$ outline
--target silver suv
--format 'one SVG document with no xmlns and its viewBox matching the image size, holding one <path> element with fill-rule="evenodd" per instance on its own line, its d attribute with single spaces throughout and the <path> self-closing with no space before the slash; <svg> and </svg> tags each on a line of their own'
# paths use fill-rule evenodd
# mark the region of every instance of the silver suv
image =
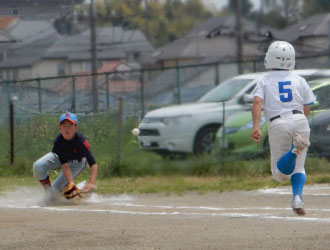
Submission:
<svg viewBox="0 0 330 250">
<path fill-rule="evenodd" d="M 240 75 L 227 80 L 211 90 L 194 103 L 170 106 L 161 108 L 148 112 L 139 124 L 140 134 L 138 137 L 139 142 L 142 149 L 155 152 L 164 156 L 176 154 L 193 154 L 209 153 L 213 150 L 216 132 L 221 126 L 227 117 L 237 112 L 251 109 L 251 99 L 249 97 L 256 84 L 256 79 L 267 73 L 265 72 L 256 73 Z M 295 72 L 308 80 L 329 77 L 330 71 L 324 70 L 310 69 L 312 70 L 295 70 Z"/>
</svg>

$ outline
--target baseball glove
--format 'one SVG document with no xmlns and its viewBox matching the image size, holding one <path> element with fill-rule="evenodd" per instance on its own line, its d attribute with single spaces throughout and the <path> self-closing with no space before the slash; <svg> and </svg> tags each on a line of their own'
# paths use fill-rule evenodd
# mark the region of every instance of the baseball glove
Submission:
<svg viewBox="0 0 330 250">
<path fill-rule="evenodd" d="M 72 182 L 70 182 L 65 188 L 63 192 L 63 196 L 67 199 L 71 199 L 77 196 L 81 197 L 82 195 L 82 191 Z"/>
</svg>

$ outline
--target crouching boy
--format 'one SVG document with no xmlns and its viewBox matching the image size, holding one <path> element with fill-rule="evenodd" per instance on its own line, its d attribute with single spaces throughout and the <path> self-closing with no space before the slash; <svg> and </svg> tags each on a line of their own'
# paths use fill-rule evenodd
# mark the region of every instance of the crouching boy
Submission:
<svg viewBox="0 0 330 250">
<path fill-rule="evenodd" d="M 33 175 L 47 191 L 51 191 L 57 193 L 64 193 L 64 195 L 67 199 L 72 198 L 81 191 L 74 185 L 74 180 L 81 172 L 84 168 L 87 161 L 90 168 L 90 177 L 88 182 L 82 189 L 82 191 L 87 192 L 93 191 L 98 170 L 98 166 L 90 150 L 90 146 L 88 142 L 82 134 L 77 132 L 78 128 L 78 120 L 75 114 L 67 112 L 61 115 L 59 121 L 59 127 L 60 133 L 55 139 L 52 151 L 42 157 L 33 164 Z M 56 179 L 52 185 L 49 176 L 49 170 L 61 169 L 60 173 L 57 179 Z"/>
</svg>

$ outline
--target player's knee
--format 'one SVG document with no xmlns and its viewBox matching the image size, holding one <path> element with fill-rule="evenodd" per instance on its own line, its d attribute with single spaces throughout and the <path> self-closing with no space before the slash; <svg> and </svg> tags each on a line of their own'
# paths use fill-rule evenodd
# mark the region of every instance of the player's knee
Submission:
<svg viewBox="0 0 330 250">
<path fill-rule="evenodd" d="M 34 177 L 39 179 L 42 173 L 42 165 L 40 161 L 37 161 L 33 163 L 33 175 Z"/>
</svg>

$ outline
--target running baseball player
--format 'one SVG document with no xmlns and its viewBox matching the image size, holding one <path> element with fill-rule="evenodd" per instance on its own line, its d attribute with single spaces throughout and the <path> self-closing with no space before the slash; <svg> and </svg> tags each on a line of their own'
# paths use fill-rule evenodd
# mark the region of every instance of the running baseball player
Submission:
<svg viewBox="0 0 330 250">
<path fill-rule="evenodd" d="M 35 178 L 37 178 L 46 191 L 51 194 L 62 193 L 66 199 L 71 199 L 76 196 L 80 196 L 83 192 L 88 192 L 93 190 L 97 174 L 98 166 L 90 150 L 90 147 L 88 142 L 82 134 L 77 132 L 78 128 L 78 120 L 75 114 L 67 112 L 61 115 L 59 121 L 59 125 L 60 133 L 55 140 L 52 151 L 42 157 L 33 164 L 33 174 Z M 84 168 L 87 161 L 90 167 L 90 178 L 88 183 L 81 190 L 74 184 L 74 180 Z M 51 186 L 51 181 L 48 174 L 49 170 L 60 169 L 62 170 L 55 181 Z"/>
<path fill-rule="evenodd" d="M 305 79 L 291 72 L 295 66 L 295 52 L 294 48 L 290 43 L 283 41 L 276 41 L 270 45 L 266 54 L 264 63 L 266 68 L 271 70 L 269 73 L 257 80 L 257 85 L 253 92 L 254 99 L 252 108 L 253 124 L 253 129 L 251 133 L 252 140 L 258 143 L 261 136 L 260 123 L 260 117 L 263 106 L 264 114 L 268 122 L 268 131 L 270 147 L 271 161 L 271 170 L 273 178 L 280 183 L 291 179 L 293 198 L 291 204 L 294 213 L 298 215 L 305 215 L 302 196 L 303 188 L 305 183 L 306 175 L 304 166 L 309 142 L 310 129 L 307 117 L 310 111 L 310 106 L 315 100 L 313 93 Z"/>
</svg>

